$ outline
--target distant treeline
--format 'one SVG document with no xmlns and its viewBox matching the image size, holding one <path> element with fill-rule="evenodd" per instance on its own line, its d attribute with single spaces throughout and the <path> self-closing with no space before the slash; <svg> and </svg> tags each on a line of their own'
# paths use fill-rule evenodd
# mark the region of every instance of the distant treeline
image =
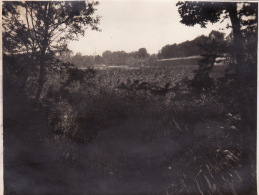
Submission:
<svg viewBox="0 0 259 195">
<path fill-rule="evenodd" d="M 108 66 L 119 66 L 126 65 L 132 67 L 155 66 L 157 59 L 163 59 L 183 57 L 194 56 L 201 56 L 205 53 L 209 53 L 209 52 L 221 54 L 226 52 L 227 46 L 231 41 L 231 35 L 225 38 L 225 34 L 217 31 L 212 31 L 208 36 L 202 35 L 198 37 L 191 41 L 186 41 L 182 43 L 178 44 L 168 45 L 164 46 L 158 53 L 150 55 L 145 48 L 141 48 L 137 51 L 132 52 L 128 53 L 124 51 L 115 51 L 113 52 L 108 50 L 102 53 L 102 55 L 83 55 L 80 53 L 76 53 L 74 56 L 71 51 L 66 51 L 59 55 L 59 59 L 65 62 L 69 62 L 75 65 L 80 68 L 87 67 L 92 67 L 96 65 L 100 65 L 104 64 Z"/>
<path fill-rule="evenodd" d="M 158 53 L 158 58 L 161 59 L 171 58 L 178 57 L 184 57 L 202 55 L 206 50 L 206 46 L 211 44 L 212 41 L 217 42 L 226 46 L 228 42 L 230 42 L 231 35 L 225 38 L 224 37 L 224 33 L 223 33 L 216 31 L 212 31 L 209 35 L 209 36 L 202 35 L 198 37 L 191 41 L 186 41 L 182 43 L 178 44 L 168 45 L 164 46 Z M 223 50 L 219 52 L 225 52 Z"/>
<path fill-rule="evenodd" d="M 145 48 L 141 48 L 137 51 L 128 53 L 124 51 L 114 51 L 116 52 L 107 51 L 103 52 L 102 56 L 98 55 L 94 56 L 95 55 L 83 55 L 80 53 L 76 53 L 76 55 L 72 55 L 72 52 L 68 51 L 62 53 L 59 57 L 62 61 L 67 62 L 73 63 L 75 65 L 80 68 L 83 67 L 91 67 L 95 65 L 99 65 L 101 64 L 117 66 L 125 65 L 130 66 L 151 66 L 155 64 L 157 59 L 157 55 L 155 54 L 150 55 Z"/>
</svg>

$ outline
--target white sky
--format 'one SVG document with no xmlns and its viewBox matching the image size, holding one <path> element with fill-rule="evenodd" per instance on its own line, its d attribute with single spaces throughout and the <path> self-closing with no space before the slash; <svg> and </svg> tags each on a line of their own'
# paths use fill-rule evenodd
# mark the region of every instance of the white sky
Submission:
<svg viewBox="0 0 259 195">
<path fill-rule="evenodd" d="M 177 1 L 171 0 L 99 0 L 100 3 L 97 7 L 97 15 L 101 16 L 100 25 L 102 32 L 92 31 L 90 29 L 86 31 L 85 37 L 80 37 L 79 41 L 74 41 L 69 43 L 69 48 L 75 53 L 80 52 L 84 55 L 93 55 L 95 52 L 100 55 L 106 50 L 115 51 L 122 51 L 129 52 L 136 51 L 140 48 L 145 47 L 150 54 L 156 53 L 164 46 L 168 44 L 180 43 L 187 40 L 191 40 L 202 34 L 207 35 L 213 30 L 220 30 L 221 28 L 225 28 L 228 21 L 220 24 L 209 24 L 207 28 L 202 28 L 198 25 L 191 27 L 186 26 L 180 23 L 180 17 L 176 5 Z"/>
</svg>

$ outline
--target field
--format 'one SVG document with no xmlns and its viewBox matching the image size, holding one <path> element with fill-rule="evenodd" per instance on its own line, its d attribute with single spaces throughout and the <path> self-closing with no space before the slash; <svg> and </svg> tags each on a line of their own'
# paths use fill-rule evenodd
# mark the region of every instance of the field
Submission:
<svg viewBox="0 0 259 195">
<path fill-rule="evenodd" d="M 118 69 L 73 71 L 63 77 L 61 73 L 53 72 L 48 75 L 41 101 L 41 105 L 37 111 L 32 111 L 30 97 L 24 92 L 18 90 L 13 78 L 9 75 L 5 76 L 4 118 L 5 136 L 5 180 L 6 194 L 167 194 L 242 194 L 242 172 L 240 164 L 241 138 L 239 127 L 240 115 L 217 93 L 218 79 L 224 75 L 224 66 L 217 66 L 212 73 L 216 87 L 208 91 L 195 92 L 188 87 L 186 81 L 192 79 L 197 66 L 166 66 L 153 68 L 142 68 L 134 70 Z M 29 87 L 26 91 L 34 89 Z"/>
</svg>

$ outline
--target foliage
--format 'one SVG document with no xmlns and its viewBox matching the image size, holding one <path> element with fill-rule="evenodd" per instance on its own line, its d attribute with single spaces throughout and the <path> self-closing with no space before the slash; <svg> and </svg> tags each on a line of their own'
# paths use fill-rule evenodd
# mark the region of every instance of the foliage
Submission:
<svg viewBox="0 0 259 195">
<path fill-rule="evenodd" d="M 84 56 L 76 54 L 76 55 L 72 57 L 69 61 L 73 64 L 75 64 L 78 68 L 82 68 L 93 67 L 95 63 L 95 58 L 92 56 Z"/>
<path fill-rule="evenodd" d="M 127 58 L 127 56 L 126 52 L 122 51 L 113 52 L 109 51 L 105 51 L 104 53 L 103 51 L 102 57 L 104 64 L 109 65 L 125 65 L 125 62 Z"/>
<path fill-rule="evenodd" d="M 14 53 L 16 48 L 7 48 L 11 45 L 5 43 L 17 40 L 17 47 L 20 47 L 18 52 L 26 51 L 31 53 L 46 50 L 48 51 L 65 48 L 67 41 L 76 39 L 79 34 L 84 35 L 86 27 L 89 26 L 94 30 L 98 30 L 97 25 L 99 21 L 99 17 L 94 17 L 95 6 L 98 5 L 98 2 L 87 3 L 82 1 L 80 2 L 3 2 L 3 26 L 4 32 L 3 32 L 6 42 L 4 42 L 4 47 L 6 51 Z"/>
<path fill-rule="evenodd" d="M 136 66 L 140 66 L 144 64 L 147 65 L 146 61 L 150 59 L 149 56 L 150 56 L 145 48 L 140 48 L 139 50 L 135 52 L 127 53 L 123 51 L 119 51 L 115 52 L 107 51 L 103 52 L 102 56 L 104 64 L 109 65 L 123 65 Z"/>
<path fill-rule="evenodd" d="M 206 90 L 211 88 L 213 84 L 213 80 L 214 79 L 210 78 L 210 74 L 214 66 L 217 57 L 222 57 L 226 58 L 227 50 L 227 44 L 224 38 L 224 33 L 221 33 L 216 31 L 212 31 L 209 35 L 207 40 L 202 43 L 204 44 L 199 44 L 200 51 L 202 52 L 201 56 L 203 57 L 199 62 L 199 69 L 197 70 L 195 75 L 193 81 L 190 82 L 190 84 L 194 89 L 199 90 Z"/>
<path fill-rule="evenodd" d="M 189 26 L 193 26 L 198 23 L 201 27 L 205 27 L 209 22 L 214 23 L 218 22 L 222 19 L 230 18 L 231 24 L 232 22 L 233 41 L 232 45 L 233 49 L 233 56 L 237 61 L 238 65 L 237 65 L 240 71 L 244 71 L 245 65 L 238 62 L 243 58 L 239 58 L 241 52 L 243 56 L 246 52 L 245 48 L 246 46 L 245 41 L 249 36 L 245 33 L 248 31 L 253 32 L 255 38 L 257 35 L 257 22 L 258 18 L 257 7 L 257 3 L 249 3 L 227 2 L 178 2 L 177 4 L 179 13 L 181 17 L 181 22 Z"/>
<path fill-rule="evenodd" d="M 244 169 L 243 180 L 245 181 L 249 181 L 243 194 L 250 194 L 255 188 L 255 181 L 253 177 L 255 169 L 253 169 L 256 156 L 255 150 L 256 146 L 255 145 L 256 141 L 252 138 L 256 137 L 256 111 L 255 107 L 256 103 L 256 73 L 255 68 L 258 64 L 256 62 L 257 58 L 255 54 L 257 50 L 257 44 L 251 44 L 252 48 L 250 48 L 247 44 L 251 38 L 257 41 L 258 27 L 258 3 L 248 2 L 243 3 L 235 2 L 178 2 L 177 4 L 179 13 L 181 17 L 181 22 L 189 26 L 193 26 L 198 23 L 201 27 L 205 27 L 209 22 L 214 23 L 218 22 L 222 19 L 230 18 L 231 23 L 233 40 L 229 52 L 232 59 L 230 63 L 235 70 L 233 75 L 228 75 L 225 82 L 229 80 L 229 77 L 234 80 L 235 86 L 234 90 L 237 97 L 235 104 L 238 104 L 238 108 L 241 118 L 240 125 L 242 141 L 242 168 Z M 210 78 L 208 76 L 203 79 L 204 73 L 206 76 L 208 68 L 205 68 L 203 72 L 197 71 L 196 80 L 203 80 L 203 84 L 207 84 Z M 212 61 L 215 56 L 210 55 L 204 60 L 205 67 Z M 250 52 L 254 53 L 251 56 Z M 199 187 L 198 182 L 197 185 Z"/>
<path fill-rule="evenodd" d="M 27 58 L 38 58 L 39 64 L 39 71 L 38 86 L 35 98 L 37 105 L 45 82 L 46 65 L 46 56 L 52 54 L 57 51 L 61 51 L 66 49 L 68 40 L 75 40 L 79 34 L 83 36 L 88 25 L 94 30 L 98 30 L 97 24 L 99 23 L 99 17 L 94 17 L 95 7 L 99 2 L 92 2 L 92 3 L 81 1 L 73 2 L 54 2 L 50 1 L 42 2 L 31 2 L 3 2 L 3 32 L 4 50 L 8 53 L 27 53 Z"/>
<path fill-rule="evenodd" d="M 237 77 L 239 80 L 240 86 L 243 90 L 247 89 L 246 82 L 246 80 L 249 80 L 250 84 L 256 82 L 255 76 L 256 58 L 255 52 L 256 50 L 256 44 L 246 44 L 252 39 L 255 41 L 257 38 L 257 23 L 258 18 L 257 7 L 257 3 L 218 2 L 178 2 L 177 4 L 179 13 L 180 13 L 182 23 L 188 26 L 193 26 L 198 23 L 201 27 L 205 27 L 209 22 L 214 23 L 218 22 L 222 19 L 230 18 L 232 25 L 232 34 L 233 40 L 230 45 L 228 49 L 229 54 L 233 59 L 231 64 L 235 68 L 235 72 L 239 75 Z M 215 47 L 220 49 L 220 44 Z M 207 63 L 206 60 L 203 62 L 209 64 L 210 59 Z M 210 50 L 207 55 L 214 56 L 209 54 Z M 252 55 L 249 53 L 253 53 Z"/>
<path fill-rule="evenodd" d="M 179 6 L 178 10 L 180 14 L 181 18 L 181 23 L 185 24 L 188 26 L 193 26 L 198 23 L 201 27 L 205 28 L 206 26 L 209 22 L 214 23 L 218 22 L 221 18 L 221 14 L 225 13 L 226 6 L 228 5 L 227 3 L 217 2 L 179 2 L 178 1 L 177 6 Z"/>
<path fill-rule="evenodd" d="M 198 44 L 202 44 L 208 38 L 203 35 L 201 36 L 200 36 L 191 41 L 186 41 L 182 43 L 178 44 L 168 45 L 164 46 L 158 54 L 158 58 L 160 59 L 178 57 L 184 57 L 191 56 L 200 55 L 200 49 L 198 46 Z"/>
<path fill-rule="evenodd" d="M 103 52 L 102 56 L 98 55 L 94 56 L 90 55 L 82 55 L 80 52 L 73 56 L 72 57 L 71 52 L 67 51 L 60 53 L 62 54 L 57 57 L 60 59 L 64 62 L 70 62 L 77 66 L 79 68 L 86 68 L 93 67 L 96 65 L 101 65 L 105 64 L 107 66 L 121 66 L 140 67 L 144 67 L 153 66 L 156 64 L 157 56 L 156 54 L 151 54 L 153 55 L 148 54 L 146 49 L 141 47 L 138 51 L 134 52 L 127 53 L 124 51 L 113 51 L 115 52 L 107 51 Z"/>
<path fill-rule="evenodd" d="M 144 58 L 149 57 L 149 53 L 148 55 L 146 48 L 140 48 L 137 53 L 138 58 Z"/>
<path fill-rule="evenodd" d="M 184 57 L 200 55 L 204 54 L 204 53 L 209 47 L 208 43 L 210 40 L 221 41 L 222 48 L 218 47 L 216 46 L 218 45 L 210 45 L 214 47 L 209 50 L 214 49 L 219 50 L 216 52 L 219 53 L 223 54 L 222 53 L 226 52 L 224 44 L 226 44 L 226 40 L 224 40 L 224 35 L 221 33 L 217 31 L 212 31 L 209 36 L 206 36 L 202 35 L 198 37 L 191 41 L 186 41 L 182 43 L 178 44 L 168 45 L 164 46 L 158 54 L 158 58 L 161 59 L 171 58 L 180 57 Z M 213 39 L 212 36 L 216 36 Z"/>
</svg>

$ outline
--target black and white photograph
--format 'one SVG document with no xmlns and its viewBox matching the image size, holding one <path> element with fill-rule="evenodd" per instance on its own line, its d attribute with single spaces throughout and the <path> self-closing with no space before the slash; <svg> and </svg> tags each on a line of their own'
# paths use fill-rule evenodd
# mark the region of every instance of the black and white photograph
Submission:
<svg viewBox="0 0 259 195">
<path fill-rule="evenodd" d="M 187 1 L 163 0 L 122 0 L 46 1 L 2 1 L 2 95 L 2 119 L 3 195 L 10 195 L 233 195 L 257 195 L 257 93 L 258 1 Z"/>
</svg>

